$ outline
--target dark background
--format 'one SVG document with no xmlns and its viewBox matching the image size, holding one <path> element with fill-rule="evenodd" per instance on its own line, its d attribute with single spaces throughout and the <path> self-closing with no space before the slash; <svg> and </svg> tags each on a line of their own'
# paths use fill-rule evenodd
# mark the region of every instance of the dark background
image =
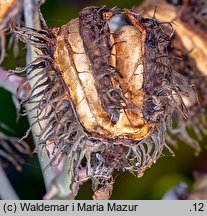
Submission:
<svg viewBox="0 0 207 216">
<path fill-rule="evenodd" d="M 204 148 L 201 154 L 195 157 L 195 151 L 181 140 L 178 140 L 178 147 L 174 149 L 175 157 L 167 156 L 161 158 L 153 165 L 151 169 L 147 170 L 142 178 L 138 178 L 132 174 L 126 173 L 117 174 L 113 192 L 111 199 L 160 199 L 166 191 L 173 187 L 180 182 L 186 182 L 191 189 L 194 180 L 193 175 L 193 171 L 207 171 L 207 152 Z M 45 4 L 42 7 L 42 12 L 47 22 L 48 26 L 52 27 L 64 25 L 72 19 L 77 17 L 79 12 L 83 7 L 91 5 L 106 5 L 110 7 L 130 8 L 139 4 L 139 0 L 134 0 L 128 1 L 124 0 L 116 1 L 110 0 L 100 1 L 72 0 L 74 1 L 62 0 L 47 0 Z M 21 199 L 42 199 L 45 191 L 37 156 L 34 154 L 30 156 L 24 155 L 25 163 L 22 172 L 18 172 L 10 165 L 5 169 L 13 185 Z M 12 132 L 10 132 L 13 136 L 22 137 L 25 133 L 28 127 L 27 118 L 22 118 L 16 123 L 16 111 L 9 93 L 0 88 L 0 97 L 1 101 L 0 108 L 0 121 L 7 125 L 11 128 Z M 10 50 L 2 66 L 7 69 L 13 69 L 17 66 L 24 66 L 25 62 L 25 45 L 20 44 L 20 54 L 17 60 L 13 59 L 12 51 Z M 77 199 L 91 199 L 92 195 L 90 181 L 81 187 L 81 189 Z M 31 136 L 26 140 L 33 146 Z"/>
</svg>

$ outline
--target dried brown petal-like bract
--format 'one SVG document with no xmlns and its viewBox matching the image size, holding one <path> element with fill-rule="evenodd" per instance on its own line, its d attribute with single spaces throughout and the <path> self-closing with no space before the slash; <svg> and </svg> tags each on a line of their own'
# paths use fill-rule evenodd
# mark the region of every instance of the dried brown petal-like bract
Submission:
<svg viewBox="0 0 207 216">
<path fill-rule="evenodd" d="M 71 21 L 59 29 L 55 28 L 38 30 L 27 28 L 14 28 L 13 30 L 22 40 L 35 46 L 42 52 L 36 60 L 26 67 L 29 74 L 34 74 L 36 81 L 30 93 L 24 100 L 24 104 L 31 104 L 36 100 L 37 105 L 31 109 L 38 110 L 36 123 L 42 124 L 42 129 L 39 135 L 39 145 L 46 148 L 49 144 L 54 146 L 54 155 L 51 160 L 51 166 L 57 160 L 67 156 L 71 166 L 69 170 L 74 182 L 80 182 L 91 177 L 96 197 L 106 191 L 109 197 L 113 182 L 112 175 L 115 170 L 123 171 L 128 170 L 142 176 L 145 170 L 155 162 L 163 152 L 164 147 L 169 149 L 165 142 L 166 125 L 170 120 L 175 109 L 179 110 L 186 116 L 187 112 L 181 96 L 187 94 L 180 86 L 186 80 L 181 76 L 181 80 L 176 79 L 177 75 L 169 63 L 168 51 L 173 33 L 171 23 L 160 22 L 152 18 L 145 18 L 131 10 L 109 9 L 102 7 L 86 7 L 80 13 L 79 18 Z M 114 33 L 110 27 L 110 22 L 114 15 L 123 17 L 125 21 Z M 41 69 L 38 73 L 34 71 L 37 68 Z M 80 174 L 84 173 L 85 177 Z"/>
</svg>

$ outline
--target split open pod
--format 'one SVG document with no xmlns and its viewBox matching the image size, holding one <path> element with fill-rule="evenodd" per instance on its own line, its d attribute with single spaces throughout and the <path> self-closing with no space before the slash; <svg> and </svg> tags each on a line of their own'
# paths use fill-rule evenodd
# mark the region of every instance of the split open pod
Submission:
<svg viewBox="0 0 207 216">
<path fill-rule="evenodd" d="M 54 149 L 50 166 L 66 157 L 70 162 L 69 173 L 76 185 L 90 178 L 92 180 L 95 197 L 109 198 L 114 181 L 112 175 L 114 171 L 131 171 L 139 176 L 159 158 L 165 147 L 172 153 L 170 149 L 165 142 L 165 136 L 167 125 L 171 123 L 172 113 L 179 112 L 186 118 L 188 112 L 183 101 L 183 97 L 188 97 L 187 93 L 192 90 L 184 77 L 179 75 L 180 79 L 176 79 L 178 75 L 170 63 L 169 50 L 173 33 L 171 22 L 160 22 L 154 18 L 145 18 L 132 10 L 114 8 L 110 9 L 103 7 L 88 7 L 81 10 L 79 17 L 59 28 L 49 28 L 44 24 L 44 29 L 38 30 L 25 27 L 21 28 L 13 27 L 15 34 L 22 40 L 33 45 L 39 50 L 37 59 L 24 68 L 30 78 L 31 90 L 23 101 L 26 105 L 31 104 L 37 104 L 30 110 L 37 110 L 37 114 L 35 124 L 40 124 L 42 129 L 38 135 L 39 139 L 39 146 L 46 148 L 52 145 Z"/>
</svg>

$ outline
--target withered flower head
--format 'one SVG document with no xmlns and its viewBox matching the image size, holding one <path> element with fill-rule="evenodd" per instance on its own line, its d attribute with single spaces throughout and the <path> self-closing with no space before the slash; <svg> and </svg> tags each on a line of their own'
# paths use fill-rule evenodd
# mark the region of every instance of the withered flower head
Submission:
<svg viewBox="0 0 207 216">
<path fill-rule="evenodd" d="M 145 170 L 160 157 L 165 146 L 171 151 L 165 142 L 166 126 L 170 121 L 175 109 L 180 111 L 186 118 L 187 110 L 183 101 L 183 97 L 191 89 L 184 77 L 178 74 L 171 66 L 168 52 L 173 34 L 172 23 L 158 21 L 153 18 L 145 18 L 131 10 L 109 9 L 102 7 L 87 7 L 81 11 L 78 18 L 71 21 L 60 28 L 47 28 L 40 30 L 13 27 L 13 30 L 20 39 L 33 45 L 41 51 L 38 58 L 26 67 L 31 78 L 36 80 L 29 94 L 24 100 L 24 104 L 38 103 L 32 110 L 37 110 L 36 123 L 41 124 L 42 129 L 39 135 L 39 146 L 47 148 L 48 144 L 54 146 L 54 155 L 51 160 L 51 166 L 57 160 L 67 156 L 71 163 L 70 172 L 74 182 L 82 182 L 81 173 L 85 173 L 85 179 L 91 178 L 94 191 L 107 192 L 109 197 L 113 184 L 112 173 L 116 170 L 123 171 L 128 170 L 142 176 Z M 125 22 L 113 33 L 110 22 L 114 16 L 121 16 Z M 37 67 L 42 70 L 36 72 Z M 183 84 L 187 88 L 182 88 Z"/>
</svg>

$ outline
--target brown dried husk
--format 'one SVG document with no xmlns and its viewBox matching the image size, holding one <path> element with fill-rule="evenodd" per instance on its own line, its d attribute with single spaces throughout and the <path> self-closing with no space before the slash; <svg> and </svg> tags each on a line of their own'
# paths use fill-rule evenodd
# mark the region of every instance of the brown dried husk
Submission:
<svg viewBox="0 0 207 216">
<path fill-rule="evenodd" d="M 169 54 L 179 58 L 171 58 L 171 64 L 177 72 L 186 78 L 192 85 L 198 97 L 189 101 L 185 97 L 183 98 L 186 103 L 189 110 L 189 117 L 185 120 L 181 117 L 177 119 L 176 128 L 171 128 L 169 131 L 172 136 L 168 136 L 168 140 L 172 145 L 177 145 L 175 140 L 171 137 L 175 137 L 195 148 L 197 153 L 200 151 L 199 141 L 201 143 L 207 133 L 207 121 L 206 117 L 207 97 L 207 49 L 206 34 L 207 18 L 205 13 L 207 9 L 206 1 L 204 0 L 199 1 L 193 0 L 187 0 L 182 3 L 174 4 L 169 0 L 159 0 L 157 3 L 158 7 L 155 12 L 154 1 L 150 0 L 146 0 L 137 10 L 139 11 L 143 10 L 146 15 L 150 17 L 154 14 L 157 19 L 168 21 L 172 23 L 175 32 L 172 39 L 173 45 L 169 52 Z M 191 91 L 189 91 L 189 96 L 191 97 Z M 194 132 L 189 133 L 190 129 Z M 185 84 L 184 86 L 181 88 L 185 88 Z"/>
<path fill-rule="evenodd" d="M 84 37 L 79 29 L 79 20 L 75 19 L 59 29 L 47 29 L 37 30 L 29 28 L 20 28 L 14 27 L 13 31 L 22 40 L 33 45 L 42 52 L 37 59 L 26 67 L 18 70 L 19 72 L 27 70 L 31 78 L 40 77 L 22 103 L 27 104 L 36 103 L 38 104 L 29 111 L 38 110 L 36 121 L 32 124 L 41 124 L 44 120 L 44 125 L 39 135 L 39 147 L 44 148 L 53 145 L 54 149 L 50 164 L 52 166 L 64 157 L 68 157 L 71 165 L 68 169 L 73 181 L 79 184 L 88 179 L 92 180 L 95 197 L 99 196 L 109 198 L 112 189 L 113 181 L 112 175 L 114 171 L 129 171 L 141 176 L 163 153 L 165 147 L 173 154 L 165 142 L 165 136 L 168 122 L 170 125 L 172 114 L 176 108 L 186 115 L 187 111 L 182 100 L 182 95 L 186 94 L 186 90 L 180 87 L 187 81 L 180 75 L 181 80 L 177 80 L 177 73 L 172 69 L 168 55 L 168 49 L 173 33 L 170 23 L 159 22 L 153 18 L 147 19 L 130 10 L 123 10 L 124 14 L 131 24 L 121 28 L 115 33 L 108 49 L 101 37 L 100 42 L 94 41 L 96 45 L 92 56 L 84 45 Z M 103 7 L 92 7 L 85 10 L 92 10 L 94 16 L 102 17 L 101 22 L 90 22 L 94 29 L 98 26 L 107 27 L 107 21 L 109 13 L 113 15 L 121 12 L 121 10 L 107 9 Z M 106 82 L 120 94 L 103 99 L 98 89 L 98 77 L 104 77 L 109 75 L 110 79 L 106 78 Z M 114 99 L 120 106 L 112 107 L 119 119 L 114 122 L 111 117 L 110 104 Z M 134 72 L 127 72 L 128 67 L 124 65 L 130 59 L 136 66 Z M 131 37 L 140 38 L 140 48 L 135 49 Z M 92 59 L 97 55 L 100 62 L 96 65 Z M 135 53 L 130 53 L 130 49 L 127 49 L 127 44 L 134 49 Z M 102 50 L 106 51 L 106 56 L 97 54 Z M 139 53 L 140 59 L 133 55 Z M 140 74 L 135 74 L 135 70 L 141 72 Z M 104 191 L 109 195 L 102 196 Z M 37 75 L 35 69 L 40 69 Z M 101 35 L 101 30 L 96 33 Z M 107 56 L 110 49 L 111 55 Z M 126 41 L 120 41 L 125 37 Z M 107 85 L 102 87 L 108 89 Z M 129 34 L 127 39 L 125 34 Z M 127 59 L 122 59 L 127 55 Z M 105 20 L 103 14 L 106 14 Z M 125 54 L 122 49 L 126 50 Z M 105 70 L 101 70 L 103 66 Z"/>
</svg>

